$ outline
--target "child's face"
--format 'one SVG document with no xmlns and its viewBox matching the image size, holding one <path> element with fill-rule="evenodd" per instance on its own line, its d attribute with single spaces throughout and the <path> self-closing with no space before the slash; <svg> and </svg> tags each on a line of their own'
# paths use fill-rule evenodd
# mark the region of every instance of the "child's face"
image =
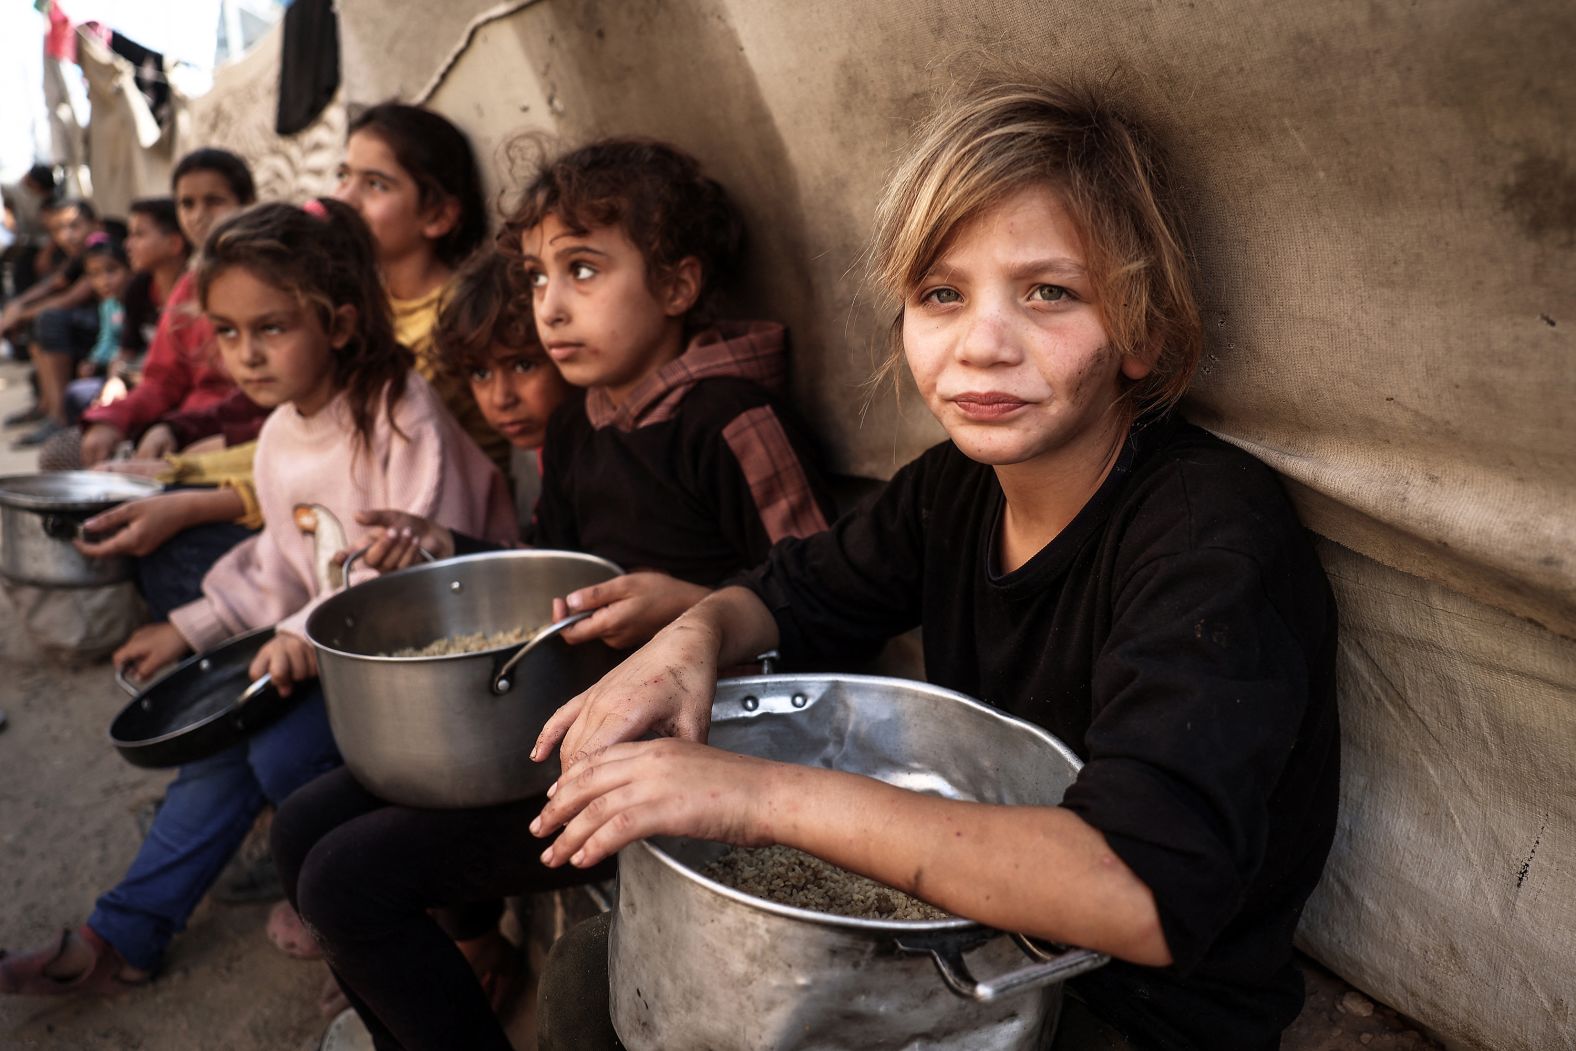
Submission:
<svg viewBox="0 0 1576 1051">
<path fill-rule="evenodd" d="M 130 271 L 116 259 L 105 255 L 92 255 L 85 261 L 85 271 L 93 291 L 100 299 L 119 298 L 124 290 Z"/>
<path fill-rule="evenodd" d="M 1056 193 L 1045 185 L 1025 188 L 965 226 L 905 301 L 902 332 L 906 359 L 926 403 L 961 450 L 976 461 L 997 466 L 1033 462 L 1050 465 L 1108 447 L 1115 416 L 1108 411 L 1121 392 L 1119 375 L 1138 380 L 1150 370 L 1139 360 L 1121 355 L 1109 345 L 1085 267 L 1081 238 Z"/>
<path fill-rule="evenodd" d="M 132 270 L 147 273 L 181 257 L 184 243 L 180 237 L 161 228 L 158 223 L 145 214 L 133 212 L 128 218 L 128 232 L 124 244 Z"/>
<path fill-rule="evenodd" d="M 227 180 L 217 171 L 199 169 L 183 174 L 174 187 L 178 222 L 187 239 L 193 246 L 200 248 L 213 227 L 241 207 L 241 202 L 234 194 Z"/>
<path fill-rule="evenodd" d="M 577 233 L 552 214 L 539 225 L 525 231 L 522 237 L 525 270 L 533 292 L 533 309 L 538 332 L 548 353 L 567 381 L 579 387 L 603 387 L 619 404 L 639 382 L 682 352 L 682 317 L 694 302 L 699 286 L 670 282 L 654 289 L 648 282 L 645 259 L 620 226 L 601 226 Z"/>
<path fill-rule="evenodd" d="M 544 440 L 548 419 L 565 397 L 568 387 L 562 376 L 540 347 L 515 348 L 496 343 L 490 348 L 488 360 L 469 369 L 468 376 L 472 393 L 487 423 L 501 433 L 517 448 L 538 448 Z"/>
<path fill-rule="evenodd" d="M 290 402 L 304 415 L 312 415 L 331 401 L 335 388 L 332 377 L 334 350 L 348 339 L 348 329 L 330 334 L 314 311 L 293 293 L 262 280 L 245 267 L 234 266 L 220 273 L 210 284 L 205 306 L 225 365 L 235 382 L 251 400 L 268 409 Z"/>
<path fill-rule="evenodd" d="M 87 238 L 94 228 L 94 224 L 75 206 L 60 208 L 52 214 L 47 225 L 51 236 L 58 248 L 68 256 L 74 256 L 80 252 L 84 246 Z"/>
<path fill-rule="evenodd" d="M 423 208 L 420 197 L 420 189 L 414 177 L 400 166 L 394 153 L 380 136 L 364 130 L 352 135 L 348 141 L 345 158 L 338 170 L 338 184 L 332 196 L 356 209 L 367 224 L 374 240 L 379 261 L 384 264 L 409 258 L 414 254 L 431 251 L 431 241 L 441 237 L 453 227 L 455 219 L 446 214 L 455 209 Z"/>
</svg>

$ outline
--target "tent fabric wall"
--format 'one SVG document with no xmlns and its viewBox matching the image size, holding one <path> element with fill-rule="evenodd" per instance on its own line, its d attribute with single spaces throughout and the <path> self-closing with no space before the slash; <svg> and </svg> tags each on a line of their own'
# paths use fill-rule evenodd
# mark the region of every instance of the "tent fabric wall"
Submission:
<svg viewBox="0 0 1576 1051">
<path fill-rule="evenodd" d="M 88 154 L 92 176 L 94 202 L 101 214 L 125 218 L 128 204 L 135 198 L 168 194 L 173 136 L 163 131 L 151 112 L 145 97 L 135 83 L 135 68 L 97 40 L 83 34 L 78 40 L 78 59 L 87 83 L 92 115 L 87 128 Z"/>
<path fill-rule="evenodd" d="M 1342 613 L 1338 686 L 1343 718 L 1342 808 L 1331 861 L 1304 918 L 1301 934 L 1305 946 L 1340 974 L 1450 1037 L 1456 1046 L 1504 1051 L 1555 1051 L 1576 1048 L 1576 767 L 1576 709 L 1570 686 L 1576 679 L 1576 647 L 1547 631 L 1448 589 L 1388 568 L 1328 541 L 1320 550 Z"/>
<path fill-rule="evenodd" d="M 201 146 L 219 146 L 237 153 L 251 164 L 260 199 L 295 201 L 332 192 L 337 182 L 335 174 L 343 155 L 347 114 L 341 97 L 330 103 L 312 124 L 294 135 L 281 137 L 275 133 L 282 27 L 277 24 L 241 58 L 215 70 L 213 89 L 201 97 L 176 100 L 177 156 Z"/>
<path fill-rule="evenodd" d="M 1571 396 L 1576 389 L 1576 149 L 1566 128 L 1576 105 L 1576 8 L 1561 0 L 1506 5 L 1466 0 L 1407 6 L 1348 0 L 1292 6 L 1242 0 L 1205 5 L 1124 0 L 1094 6 L 1007 0 L 756 3 L 743 0 L 591 0 L 534 3 L 498 19 L 488 1 L 340 0 L 347 104 L 420 93 L 474 136 L 499 191 L 516 178 L 515 132 L 540 129 L 574 139 L 616 132 L 660 136 L 693 151 L 732 191 L 749 221 L 753 251 L 740 308 L 791 325 L 798 401 L 842 472 L 882 478 L 940 435 L 911 392 L 881 393 L 862 409 L 893 307 L 862 286 L 859 264 L 875 199 L 914 122 L 947 86 L 1009 63 L 1034 75 L 1111 76 L 1128 85 L 1129 104 L 1167 132 L 1187 189 L 1210 339 L 1188 412 L 1281 470 L 1308 524 L 1318 533 L 1343 606 L 1342 693 L 1346 747 L 1340 842 L 1301 933 L 1314 955 L 1466 1047 L 1526 1051 L 1576 1047 L 1569 990 L 1576 988 L 1571 747 L 1576 724 L 1576 548 Z M 270 112 L 278 42 L 259 49 L 192 106 L 197 131 L 256 158 L 299 149 L 252 139 L 252 111 Z M 326 168 L 292 159 L 283 170 L 307 182 Z M 341 137 L 312 140 L 337 157 Z M 281 175 L 275 195 L 301 196 Z"/>
</svg>

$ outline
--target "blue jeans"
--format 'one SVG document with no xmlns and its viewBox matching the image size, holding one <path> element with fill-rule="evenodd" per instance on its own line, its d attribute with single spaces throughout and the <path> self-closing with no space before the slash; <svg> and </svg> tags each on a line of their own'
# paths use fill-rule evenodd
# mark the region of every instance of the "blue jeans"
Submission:
<svg viewBox="0 0 1576 1051">
<path fill-rule="evenodd" d="M 265 803 L 281 804 L 294 790 L 342 763 L 328 724 L 321 690 L 314 683 L 302 685 L 303 697 L 278 721 L 217 755 L 183 766 L 171 786 L 135 859 L 121 882 L 100 898 L 88 923 L 134 967 L 155 971 L 171 938 L 185 927 L 187 919 L 240 845 Z"/>
<path fill-rule="evenodd" d="M 166 620 L 171 611 L 202 597 L 202 580 L 217 561 L 232 548 L 255 534 L 256 530 L 233 522 L 195 525 L 174 535 L 153 551 L 138 558 L 136 563 L 137 585 L 155 619 Z M 178 486 L 171 489 L 183 489 L 192 487 Z"/>
</svg>

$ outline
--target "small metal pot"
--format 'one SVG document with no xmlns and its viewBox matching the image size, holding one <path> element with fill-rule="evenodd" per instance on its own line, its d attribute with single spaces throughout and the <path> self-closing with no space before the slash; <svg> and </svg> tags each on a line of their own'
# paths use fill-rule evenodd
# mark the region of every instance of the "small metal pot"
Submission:
<svg viewBox="0 0 1576 1051">
<path fill-rule="evenodd" d="M 253 681 L 248 670 L 259 649 L 275 636 L 273 626 L 240 634 L 210 650 L 186 659 L 165 674 L 141 686 L 131 682 L 120 668 L 115 672 L 118 683 L 134 697 L 110 724 L 108 736 L 123 758 L 137 766 L 157 768 L 177 766 L 213 755 L 279 719 L 300 696 L 280 697 L 267 674 Z"/>
<path fill-rule="evenodd" d="M 715 843 L 667 836 L 634 843 L 620 852 L 618 902 L 612 925 L 609 961 L 613 1027 L 630 1051 L 689 1048 L 723 1051 L 920 1051 L 1041 1048 L 1050 1040 L 1060 1010 L 1062 981 L 1106 963 L 1106 956 L 1088 950 L 1047 947 L 964 920 L 880 921 L 829 915 L 768 902 L 714 882 L 697 871 L 727 848 Z M 709 742 L 730 751 L 873 776 L 894 785 L 948 797 L 1015 805 L 1055 805 L 1081 765 L 1067 747 L 1042 730 L 951 691 L 908 680 L 860 676 L 771 675 L 720 681 Z"/>
<path fill-rule="evenodd" d="M 533 763 L 528 755 L 547 718 L 559 707 L 616 665 L 621 655 L 597 641 L 570 647 L 558 634 L 580 616 L 552 623 L 552 599 L 620 575 L 621 569 L 606 560 L 576 552 L 518 550 L 461 557 L 388 574 L 347 589 L 322 603 L 307 620 L 306 633 L 315 648 L 331 727 L 347 766 L 363 786 L 392 803 L 433 808 L 476 807 L 511 801 L 541 793 L 558 777 L 557 762 Z M 385 654 L 429 644 L 436 638 L 545 624 L 528 642 L 486 651 L 431 657 L 392 657 Z"/>
<path fill-rule="evenodd" d="M 159 493 L 163 487 L 147 479 L 96 471 L 71 471 L 0 477 L 0 574 L 13 582 L 42 587 L 96 587 L 112 585 L 130 578 L 133 564 L 129 558 L 92 559 L 78 552 L 70 541 L 81 536 L 83 521 L 118 504 Z"/>
</svg>

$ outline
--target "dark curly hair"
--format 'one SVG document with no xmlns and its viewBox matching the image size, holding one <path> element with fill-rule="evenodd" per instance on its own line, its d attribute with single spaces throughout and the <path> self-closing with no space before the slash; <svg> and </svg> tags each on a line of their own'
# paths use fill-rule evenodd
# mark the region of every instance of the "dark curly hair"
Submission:
<svg viewBox="0 0 1576 1051">
<path fill-rule="evenodd" d="M 349 122 L 348 135 L 364 132 L 376 136 L 392 151 L 398 163 L 417 184 L 420 204 L 427 209 L 451 198 L 459 204 L 459 215 L 452 229 L 432 243 L 436 256 L 450 267 L 459 267 L 481 244 L 487 233 L 488 218 L 479 169 L 471 144 L 465 133 L 444 117 L 426 108 L 389 101 L 368 108 Z"/>
<path fill-rule="evenodd" d="M 440 366 L 455 374 L 489 361 L 491 347 L 496 344 L 523 351 L 540 345 L 534 322 L 530 289 L 525 286 L 519 267 L 497 249 L 485 249 L 473 256 L 452 280 L 441 298 L 432 336 Z"/>
<path fill-rule="evenodd" d="M 171 177 L 172 190 L 183 177 L 194 172 L 207 171 L 217 174 L 225 181 L 238 203 L 242 205 L 253 204 L 256 199 L 255 183 L 249 168 L 243 159 L 230 151 L 213 147 L 204 147 L 192 151 L 184 155 L 174 168 Z"/>
<path fill-rule="evenodd" d="M 642 254 L 650 286 L 662 281 L 683 259 L 694 258 L 701 266 L 701 292 L 685 319 L 685 330 L 694 332 L 714 320 L 725 285 L 736 274 L 746 246 L 743 222 L 723 186 L 704 174 L 695 158 L 664 142 L 635 138 L 608 138 L 551 157 L 542 139 L 525 143 L 536 155 L 533 172 L 506 220 L 501 241 L 508 252 L 519 255 L 522 235 L 551 215 L 578 233 L 596 226 L 618 225 Z"/>
<path fill-rule="evenodd" d="M 356 310 L 355 330 L 345 345 L 335 351 L 333 373 L 335 388 L 345 391 L 360 444 L 369 446 L 378 412 L 379 394 L 388 413 L 403 395 L 414 358 L 411 351 L 396 341 L 388 301 L 377 271 L 372 236 L 354 208 L 333 199 L 317 198 L 300 207 L 279 203 L 258 204 L 227 218 L 211 232 L 198 260 L 196 276 L 199 301 L 206 311 L 213 280 L 230 268 L 243 267 L 259 279 L 295 295 L 315 312 L 324 329 L 332 329 L 334 312 L 341 306 L 350 305 Z"/>
</svg>

